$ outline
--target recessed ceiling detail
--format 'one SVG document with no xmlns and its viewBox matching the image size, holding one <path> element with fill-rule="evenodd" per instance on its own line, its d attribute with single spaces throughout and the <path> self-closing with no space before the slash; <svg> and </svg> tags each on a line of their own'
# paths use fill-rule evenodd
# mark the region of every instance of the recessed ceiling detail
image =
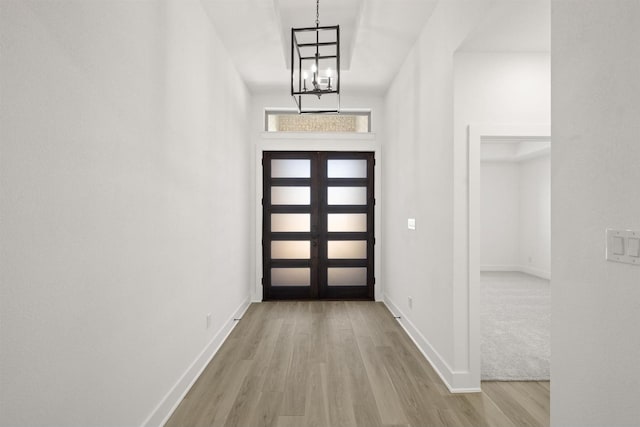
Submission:
<svg viewBox="0 0 640 427">
<path fill-rule="evenodd" d="M 438 4 L 438 0 L 321 0 L 321 24 L 340 25 L 341 39 L 341 83 L 345 90 L 384 93 Z M 288 92 L 290 84 L 290 28 L 308 26 L 315 15 L 316 0 L 202 0 L 205 9 L 240 74 L 252 92 L 269 91 Z M 495 0 L 486 2 L 488 6 L 486 19 L 467 38 L 459 50 L 468 51 L 517 51 L 548 50 L 549 30 L 549 0 Z"/>
<path fill-rule="evenodd" d="M 350 68 L 355 36 L 359 22 L 363 0 L 321 0 L 320 7 L 320 25 L 340 25 L 341 59 L 341 70 L 350 70 Z M 291 28 L 297 28 L 308 27 L 316 13 L 316 0 L 274 0 L 275 11 L 278 11 L 282 52 L 288 70 L 290 66 L 290 46 Z"/>
<path fill-rule="evenodd" d="M 431 14 L 436 4 L 437 0 L 321 0 L 321 24 L 340 25 L 341 39 L 341 70 L 342 86 L 351 90 L 363 90 L 379 93 L 384 92 L 402 63 Z M 315 0 L 202 0 L 205 9 L 240 74 L 252 92 L 269 90 L 288 91 L 290 84 L 290 28 L 308 26 L 310 18 L 315 16 Z"/>
</svg>

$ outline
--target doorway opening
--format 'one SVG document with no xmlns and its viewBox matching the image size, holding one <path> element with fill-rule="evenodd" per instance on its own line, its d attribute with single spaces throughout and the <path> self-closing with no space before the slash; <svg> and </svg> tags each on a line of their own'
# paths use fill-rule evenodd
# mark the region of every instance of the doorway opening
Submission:
<svg viewBox="0 0 640 427">
<path fill-rule="evenodd" d="M 550 202 L 549 193 L 550 125 L 476 125 L 469 127 L 469 283 L 472 354 L 472 370 L 478 380 L 521 380 L 548 381 L 549 325 L 550 308 L 549 285 L 549 222 Z"/>
<path fill-rule="evenodd" d="M 294 299 L 374 299 L 374 205 L 374 152 L 276 152 L 264 151 L 262 161 L 263 170 L 262 229 L 263 300 Z"/>
</svg>

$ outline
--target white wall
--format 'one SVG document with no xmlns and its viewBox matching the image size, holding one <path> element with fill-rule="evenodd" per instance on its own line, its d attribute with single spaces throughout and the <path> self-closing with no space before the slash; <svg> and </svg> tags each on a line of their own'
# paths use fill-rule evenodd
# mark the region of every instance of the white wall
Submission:
<svg viewBox="0 0 640 427">
<path fill-rule="evenodd" d="M 198 369 L 230 327 L 229 319 L 249 296 L 249 150 L 245 125 L 248 107 L 247 93 L 198 1 L 73 2 L 2 1 L 0 20 L 0 91 L 1 188 L 0 207 L 1 276 L 0 425 L 139 426 L 149 417 L 149 423 L 158 425 L 196 373 L 186 368 Z M 212 313 L 212 328 L 206 329 L 205 313 Z"/>
<path fill-rule="evenodd" d="M 544 155 L 520 163 L 519 177 L 520 185 L 519 212 L 519 264 L 524 272 L 546 278 L 550 278 L 551 274 L 550 258 L 551 254 L 551 200 L 550 196 L 551 188 L 550 155 Z"/>
<path fill-rule="evenodd" d="M 401 322 L 410 332 L 452 389 L 463 390 L 473 384 L 469 376 L 469 348 L 467 286 L 454 287 L 453 209 L 454 173 L 454 78 L 454 52 L 487 9 L 486 2 L 446 1 L 438 4 L 387 93 L 385 107 L 385 132 L 383 180 L 385 199 L 383 214 L 385 300 L 392 310 L 402 314 Z M 407 230 L 407 218 L 416 218 L 416 231 Z M 412 308 L 407 304 L 410 296 L 414 299 Z"/>
<path fill-rule="evenodd" d="M 552 5 L 552 175 L 552 267 L 553 275 L 552 298 L 552 342 L 551 423 L 556 426 L 627 426 L 640 424 L 640 369 L 638 365 L 640 358 L 640 267 L 605 261 L 605 228 L 640 229 L 640 200 L 638 189 L 640 178 L 640 54 L 637 43 L 640 38 L 640 2 L 621 0 L 553 0 Z"/>
<path fill-rule="evenodd" d="M 550 119 L 550 56 L 548 52 L 532 53 L 519 53 L 511 52 L 499 53 L 477 52 L 458 52 L 455 56 L 454 97 L 456 141 L 466 136 L 466 126 L 479 123 L 498 124 L 548 124 Z"/>
<path fill-rule="evenodd" d="M 550 279 L 550 156 L 547 154 L 521 161 L 482 161 L 481 166 L 481 222 L 480 255 L 481 269 L 485 271 L 520 271 Z M 484 149 L 489 144 L 482 144 Z"/>
<path fill-rule="evenodd" d="M 510 270 L 520 265 L 520 164 L 515 162 L 481 162 L 481 225 L 480 258 L 481 268 L 488 271 L 497 270 Z"/>
<path fill-rule="evenodd" d="M 550 53 L 482 52 L 459 52 L 455 54 L 454 77 L 454 116 L 455 162 L 454 180 L 455 190 L 454 203 L 455 209 L 455 252 L 457 262 L 455 268 L 457 286 L 464 287 L 468 281 L 467 230 L 467 215 L 468 149 L 467 132 L 470 125 L 485 124 L 498 125 L 548 124 L 550 120 Z M 482 246 L 486 240 L 483 233 Z M 486 265 L 485 260 L 481 260 L 481 264 Z M 518 258 L 521 250 L 517 250 Z M 517 264 L 522 265 L 520 259 Z"/>
<path fill-rule="evenodd" d="M 548 124 L 550 120 L 550 53 L 482 52 L 459 52 L 455 54 L 454 77 L 454 100 L 455 180 L 455 251 L 457 263 L 455 269 L 457 273 L 456 282 L 463 287 L 468 280 L 467 263 L 467 213 L 468 149 L 467 132 L 470 125 L 485 124 L 498 125 Z M 521 218 L 522 226 L 529 225 L 532 219 L 528 215 Z M 486 265 L 494 263 L 485 258 L 480 264 Z M 482 246 L 488 240 L 483 229 Z M 530 252 L 530 245 L 527 240 L 525 252 Z M 518 249 L 515 254 L 519 258 L 522 250 Z M 518 260 L 517 265 L 529 265 L 529 263 L 523 264 Z M 482 253 L 486 252 L 488 248 L 482 247 Z"/>
</svg>

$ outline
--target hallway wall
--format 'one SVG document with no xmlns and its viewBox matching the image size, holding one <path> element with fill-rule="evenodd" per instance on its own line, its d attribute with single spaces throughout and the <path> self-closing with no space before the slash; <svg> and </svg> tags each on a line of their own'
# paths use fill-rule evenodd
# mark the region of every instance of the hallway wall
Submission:
<svg viewBox="0 0 640 427">
<path fill-rule="evenodd" d="M 404 315 L 403 319 L 451 387 L 460 390 L 479 387 L 479 355 L 476 351 L 471 330 L 475 323 L 469 316 L 470 293 L 468 267 L 468 152 L 467 131 L 469 124 L 516 124 L 549 123 L 550 110 L 549 53 L 457 52 L 458 47 L 491 9 L 491 2 L 479 2 L 472 7 L 467 1 L 440 2 L 388 92 L 386 105 L 388 145 L 386 165 L 391 172 L 385 174 L 385 191 L 392 196 L 385 208 L 386 273 L 385 278 L 389 298 Z M 416 231 L 407 230 L 407 218 L 417 218 Z M 409 296 L 413 301 L 413 309 L 409 305 Z"/>
<path fill-rule="evenodd" d="M 605 261 L 605 228 L 640 230 L 640 199 L 638 189 L 640 178 L 640 54 L 637 42 L 640 38 L 640 2 L 632 0 L 553 0 L 552 5 L 552 175 L 552 339 L 551 424 L 557 426 L 630 426 L 640 424 L 640 370 L 637 363 L 640 358 L 640 267 Z"/>
<path fill-rule="evenodd" d="M 397 314 L 402 314 L 401 322 L 412 334 L 436 368 L 452 388 L 466 389 L 473 383 L 469 376 L 468 347 L 453 350 L 457 335 L 468 343 L 468 317 L 466 311 L 460 315 L 454 312 L 455 301 L 465 297 L 454 287 L 453 206 L 454 129 L 453 102 L 454 52 L 487 9 L 487 4 L 479 2 L 446 1 L 438 4 L 387 93 L 385 107 L 386 111 L 383 180 L 385 195 L 383 233 L 385 244 L 383 248 L 385 300 Z M 407 227 L 407 218 L 416 218 L 416 229 L 410 231 Z M 460 352 L 461 364 L 455 361 L 455 352 Z"/>
<path fill-rule="evenodd" d="M 197 0 L 111 2 L 41 1 L 3 1 L 0 7 L 0 93 L 0 182 L 0 283 L 0 329 L 0 425 L 141 426 L 146 419 L 157 425 L 171 406 L 232 323 L 232 316 L 248 301 L 249 291 L 249 145 L 245 124 L 248 111 L 248 93 Z M 207 329 L 206 314 L 211 312 L 211 326 Z"/>
</svg>

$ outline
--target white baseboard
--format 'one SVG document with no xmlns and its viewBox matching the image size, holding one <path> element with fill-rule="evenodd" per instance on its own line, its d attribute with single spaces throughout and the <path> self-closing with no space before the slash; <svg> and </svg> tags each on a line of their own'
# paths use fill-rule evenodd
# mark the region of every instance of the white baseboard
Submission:
<svg viewBox="0 0 640 427">
<path fill-rule="evenodd" d="M 552 274 L 548 271 L 543 270 L 528 266 L 516 265 L 482 265 L 480 268 L 480 272 L 485 271 L 489 272 L 494 271 L 509 271 L 520 272 L 528 274 L 545 279 L 550 280 Z"/>
<path fill-rule="evenodd" d="M 209 343 L 198 356 L 181 377 L 165 396 L 143 423 L 141 427 L 161 427 L 166 423 L 184 397 L 209 363 L 227 338 L 237 323 L 234 319 L 241 318 L 250 304 L 250 298 L 246 298 L 222 326 Z"/>
<path fill-rule="evenodd" d="M 511 271 L 515 271 L 519 272 L 521 269 L 521 267 L 517 265 L 481 265 L 480 267 L 480 271 L 497 272 L 505 271 L 507 272 Z"/>
<path fill-rule="evenodd" d="M 522 266 L 521 268 L 521 272 L 529 274 L 538 277 L 549 280 L 551 279 L 551 273 L 548 271 L 546 271 L 532 267 L 528 266 Z"/>
<path fill-rule="evenodd" d="M 423 355 L 431 365 L 451 393 L 464 393 L 481 392 L 480 387 L 472 383 L 471 374 L 467 371 L 454 371 L 431 344 L 415 326 L 389 298 L 385 295 L 383 301 L 391 313 L 395 316 L 401 316 L 398 320 L 400 324 L 408 335 L 416 345 Z"/>
</svg>

